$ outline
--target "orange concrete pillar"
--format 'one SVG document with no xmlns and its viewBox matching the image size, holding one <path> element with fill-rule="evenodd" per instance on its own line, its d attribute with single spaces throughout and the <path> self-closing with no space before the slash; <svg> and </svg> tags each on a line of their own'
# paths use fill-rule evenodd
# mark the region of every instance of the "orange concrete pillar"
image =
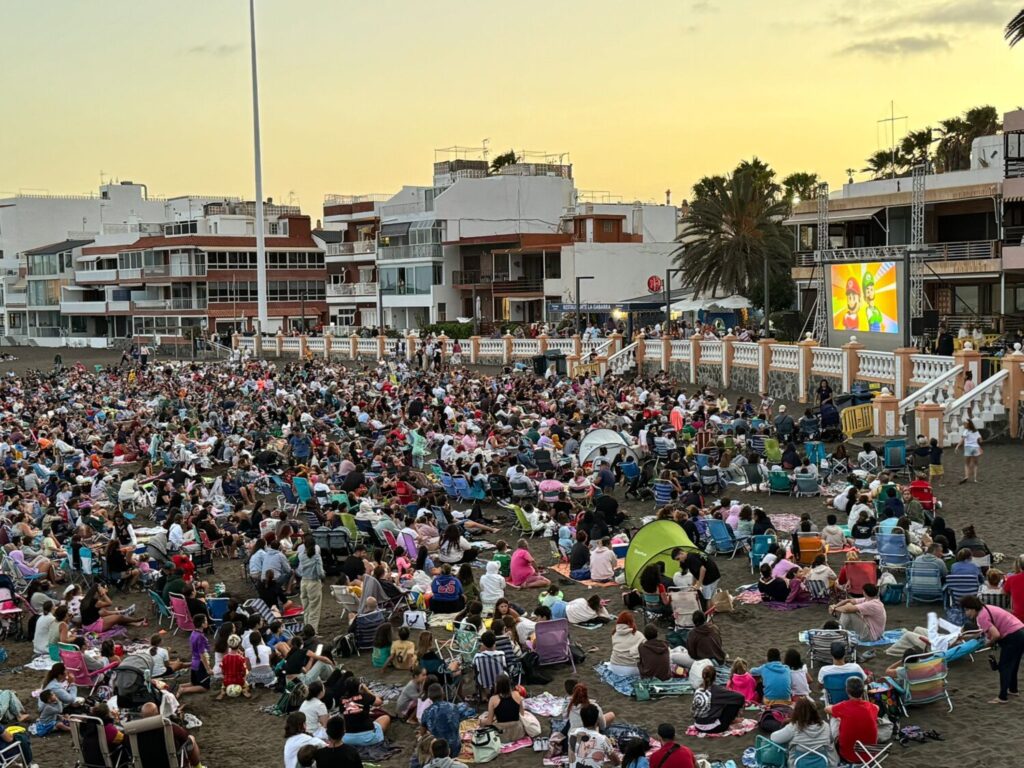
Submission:
<svg viewBox="0 0 1024 768">
<path fill-rule="evenodd" d="M 690 384 L 697 384 L 698 380 L 698 367 L 700 362 L 701 352 L 700 342 L 703 338 L 703 335 L 694 333 L 691 337 L 691 363 Z"/>
<path fill-rule="evenodd" d="M 901 400 L 908 395 L 913 371 L 913 364 L 910 356 L 920 353 L 918 349 L 901 347 L 894 350 L 895 368 L 894 395 Z"/>
<path fill-rule="evenodd" d="M 842 386 L 843 392 L 849 392 L 852 388 L 857 379 L 859 372 L 859 351 L 864 348 L 864 344 L 858 343 L 855 336 L 851 336 L 850 341 L 840 347 L 843 351 L 842 366 Z"/>
<path fill-rule="evenodd" d="M 275 338 L 276 348 L 276 356 L 281 357 L 283 353 L 283 342 L 284 338 L 283 334 L 281 330 L 279 330 Z"/>
<path fill-rule="evenodd" d="M 955 397 L 963 395 L 965 383 L 969 371 L 976 386 L 981 380 L 981 353 L 973 347 L 973 342 L 966 342 L 963 348 L 954 352 L 953 356 L 956 363 L 963 366 L 961 373 L 957 377 L 955 388 Z"/>
<path fill-rule="evenodd" d="M 324 334 L 324 356 L 326 360 L 330 359 L 332 353 L 333 343 L 333 335 L 329 333 Z"/>
<path fill-rule="evenodd" d="M 503 338 L 505 347 L 503 363 L 507 365 L 511 364 L 513 359 L 513 336 L 507 332 Z"/>
<path fill-rule="evenodd" d="M 915 424 L 917 433 L 923 435 L 927 440 L 936 439 L 941 447 L 944 443 L 943 425 L 944 407 L 932 401 L 918 403 L 915 408 Z"/>
<path fill-rule="evenodd" d="M 890 438 L 900 435 L 899 408 L 899 399 L 887 388 L 883 388 L 882 393 L 876 396 L 872 401 L 874 422 L 874 436 Z"/>
<path fill-rule="evenodd" d="M 819 344 L 809 332 L 806 338 L 799 342 L 798 373 L 798 401 L 801 403 L 807 403 L 809 399 L 810 379 L 811 375 L 813 350 Z"/>
<path fill-rule="evenodd" d="M 349 353 L 350 359 L 354 361 L 358 358 L 358 337 L 356 334 L 352 334 L 349 339 Z"/>
<path fill-rule="evenodd" d="M 758 348 L 759 396 L 768 393 L 769 385 L 769 375 L 771 359 L 771 345 L 777 342 L 774 338 L 758 339 Z"/>
<path fill-rule="evenodd" d="M 470 336 L 470 362 L 474 365 L 478 363 L 480 338 L 479 336 Z"/>
<path fill-rule="evenodd" d="M 378 347 L 378 359 L 384 359 L 386 356 L 386 345 L 387 337 L 381 335 L 377 337 Z"/>
<path fill-rule="evenodd" d="M 1020 437 L 1018 426 L 1018 419 L 1014 417 L 1018 412 L 1018 404 L 1021 399 L 1024 388 L 1024 354 L 1019 343 L 1015 345 L 1014 351 L 1003 358 L 1002 365 L 1004 369 L 1008 370 L 1008 376 L 1003 391 L 1004 405 L 1009 416 L 1009 424 L 1010 434 L 1012 438 Z"/>
<path fill-rule="evenodd" d="M 240 334 L 236 332 L 231 335 L 232 343 L 232 349 L 239 349 L 240 340 Z"/>
<path fill-rule="evenodd" d="M 539 354 L 546 354 L 548 347 L 548 337 L 546 333 L 542 333 L 538 336 L 539 346 Z"/>
<path fill-rule="evenodd" d="M 671 353 L 671 339 L 666 336 L 662 336 L 661 341 L 661 369 L 667 373 L 670 369 Z"/>
<path fill-rule="evenodd" d="M 646 341 L 643 335 L 638 334 L 636 338 L 636 349 L 635 358 L 638 374 L 642 374 L 642 369 L 646 351 Z"/>
<path fill-rule="evenodd" d="M 723 388 L 729 388 L 731 385 L 731 372 L 734 353 L 734 344 L 736 337 L 732 334 L 730 328 L 730 332 L 722 338 L 723 345 L 722 352 L 722 384 Z"/>
<path fill-rule="evenodd" d="M 258 358 L 262 358 L 263 354 L 262 341 L 262 334 L 256 334 L 253 338 L 254 342 L 253 347 L 253 353 L 254 357 Z"/>
<path fill-rule="evenodd" d="M 302 361 L 306 358 L 307 348 L 308 343 L 306 334 L 301 334 L 299 337 L 299 357 Z"/>
</svg>

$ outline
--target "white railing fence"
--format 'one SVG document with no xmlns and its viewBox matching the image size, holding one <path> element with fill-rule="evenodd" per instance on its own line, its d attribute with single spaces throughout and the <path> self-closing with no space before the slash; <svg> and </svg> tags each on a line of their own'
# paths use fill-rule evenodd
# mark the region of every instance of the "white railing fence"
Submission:
<svg viewBox="0 0 1024 768">
<path fill-rule="evenodd" d="M 700 344 L 700 360 L 709 364 L 721 363 L 723 358 L 723 343 L 719 340 L 703 340 L 699 342 Z"/>
<path fill-rule="evenodd" d="M 927 355 L 911 355 L 911 364 L 910 385 L 926 385 L 948 373 L 955 365 L 955 359 L 949 356 Z"/>
<path fill-rule="evenodd" d="M 842 375 L 842 359 L 843 353 L 841 349 L 825 347 L 815 347 L 812 349 L 811 362 L 811 368 L 814 373 L 825 374 L 837 376 Z"/>
<path fill-rule="evenodd" d="M 758 344 L 754 342 L 735 342 L 733 345 L 733 364 L 754 367 L 758 366 Z"/>
<path fill-rule="evenodd" d="M 860 350 L 858 354 L 859 362 L 859 377 L 869 379 L 891 380 L 895 382 L 896 370 L 895 354 L 891 352 Z"/>
<path fill-rule="evenodd" d="M 995 374 L 945 406 L 943 417 L 944 436 L 947 445 L 956 445 L 960 440 L 968 419 L 978 429 L 993 422 L 1006 414 L 1003 398 L 1003 389 L 1009 376 L 1008 369 L 1002 369 Z"/>
<path fill-rule="evenodd" d="M 616 375 L 622 375 L 636 368 L 637 342 L 633 342 L 609 357 L 607 363 L 607 372 Z"/>
<path fill-rule="evenodd" d="M 771 355 L 770 367 L 778 370 L 795 371 L 799 370 L 799 364 L 800 348 L 796 346 L 783 344 L 770 344 Z"/>
</svg>

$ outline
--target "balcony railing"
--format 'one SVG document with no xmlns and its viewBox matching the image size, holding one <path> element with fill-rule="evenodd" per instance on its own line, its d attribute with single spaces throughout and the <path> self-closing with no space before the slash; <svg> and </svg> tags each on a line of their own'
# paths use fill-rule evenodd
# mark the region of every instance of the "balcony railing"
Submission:
<svg viewBox="0 0 1024 768">
<path fill-rule="evenodd" d="M 178 298 L 162 299 L 136 299 L 132 301 L 132 309 L 137 310 L 194 310 L 207 308 L 207 298 L 180 297 Z"/>
<path fill-rule="evenodd" d="M 75 281 L 78 283 L 105 283 L 116 282 L 118 278 L 118 269 L 98 269 L 94 270 L 75 270 Z"/>
<path fill-rule="evenodd" d="M 393 246 L 386 246 L 378 248 L 377 253 L 378 260 L 419 259 L 442 259 L 442 245 L 438 243 L 429 243 L 427 244 L 420 244 Z"/>
<path fill-rule="evenodd" d="M 325 194 L 324 199 L 324 205 L 335 205 L 352 204 L 370 202 L 385 202 L 395 195 L 384 193 L 373 193 L 371 194 L 355 195 L 333 194 Z"/>
<path fill-rule="evenodd" d="M 326 250 L 326 256 L 343 256 L 365 254 L 373 254 L 376 250 L 376 240 L 363 240 L 354 242 L 328 243 Z"/>
<path fill-rule="evenodd" d="M 430 287 L 423 288 L 414 286 L 401 285 L 399 286 L 386 286 L 381 289 L 381 295 L 429 295 L 431 291 Z"/>
<path fill-rule="evenodd" d="M 543 278 L 534 278 L 518 277 L 514 278 L 507 274 L 496 273 L 491 276 L 492 280 L 492 287 L 494 291 L 505 293 L 518 293 L 543 292 Z"/>
<path fill-rule="evenodd" d="M 186 264 L 175 263 L 169 264 L 144 266 L 142 269 L 142 277 L 146 278 L 161 277 L 181 277 L 204 276 L 207 274 L 207 268 L 205 264 Z"/>
<path fill-rule="evenodd" d="M 327 296 L 371 296 L 376 295 L 378 283 L 372 282 L 332 284 L 327 285 Z"/>
<path fill-rule="evenodd" d="M 928 250 L 923 253 L 925 260 L 932 262 L 946 261 L 996 259 L 1000 257 L 1000 241 L 994 240 L 980 240 L 976 241 L 967 241 L 943 243 L 926 243 L 924 247 Z M 815 262 L 814 251 L 799 251 L 795 257 L 795 265 L 800 266 L 813 266 Z M 865 257 L 871 249 L 843 249 L 853 251 L 860 250 L 865 252 Z"/>
<path fill-rule="evenodd" d="M 6 295 L 6 306 L 26 306 L 27 300 L 27 294 L 23 292 L 8 292 Z"/>
<path fill-rule="evenodd" d="M 71 314 L 105 314 L 108 310 L 107 301 L 64 301 L 60 302 L 60 313 Z"/>
</svg>

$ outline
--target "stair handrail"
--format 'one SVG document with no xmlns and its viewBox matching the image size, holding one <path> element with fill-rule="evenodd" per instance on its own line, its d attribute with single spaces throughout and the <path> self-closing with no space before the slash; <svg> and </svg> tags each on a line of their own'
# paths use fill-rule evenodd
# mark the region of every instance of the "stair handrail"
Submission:
<svg viewBox="0 0 1024 768">
<path fill-rule="evenodd" d="M 936 402 L 934 395 L 945 385 L 949 384 L 951 380 L 955 383 L 956 377 L 963 371 L 963 365 L 959 364 L 951 368 L 927 384 L 904 398 L 899 404 L 899 413 L 903 414 L 915 407 L 918 403 L 927 402 Z"/>
<path fill-rule="evenodd" d="M 944 409 L 943 420 L 944 434 L 948 444 L 952 444 L 950 440 L 952 420 L 957 417 L 969 406 L 989 396 L 990 391 L 998 387 L 1001 388 L 1009 377 L 1009 371 L 1004 368 L 983 381 L 975 387 L 946 405 Z"/>
<path fill-rule="evenodd" d="M 622 373 L 629 370 L 631 361 L 635 366 L 635 361 L 638 342 L 633 342 L 609 356 L 606 362 L 606 369 L 614 374 Z"/>
</svg>

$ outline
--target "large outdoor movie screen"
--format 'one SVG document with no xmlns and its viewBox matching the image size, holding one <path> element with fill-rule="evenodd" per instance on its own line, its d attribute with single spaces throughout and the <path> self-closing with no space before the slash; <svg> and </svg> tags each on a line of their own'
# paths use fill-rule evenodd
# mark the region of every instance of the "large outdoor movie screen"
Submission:
<svg viewBox="0 0 1024 768">
<path fill-rule="evenodd" d="M 857 331 L 873 333 L 897 334 L 901 332 L 898 309 L 899 301 L 898 263 L 893 261 L 830 264 L 832 326 L 834 330 L 848 332 Z"/>
</svg>

